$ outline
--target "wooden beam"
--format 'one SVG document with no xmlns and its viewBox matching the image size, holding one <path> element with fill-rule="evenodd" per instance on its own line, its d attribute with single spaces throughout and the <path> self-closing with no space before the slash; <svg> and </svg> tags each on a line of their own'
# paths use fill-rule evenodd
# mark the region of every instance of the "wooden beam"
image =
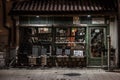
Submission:
<svg viewBox="0 0 120 80">
<path fill-rule="evenodd" d="M 12 32 L 13 38 L 13 42 L 12 40 L 13 44 L 11 45 L 16 46 L 16 20 L 12 15 L 11 18 L 13 26 L 13 34 Z"/>
<path fill-rule="evenodd" d="M 8 44 L 10 48 L 11 38 L 11 31 L 10 26 L 9 28 L 6 24 L 7 19 L 6 14 L 6 0 L 2 0 L 2 13 L 3 13 L 2 17 L 3 15 L 2 19 L 3 23 L 2 21 L 3 25 L 3 27 L 8 30 Z"/>
<path fill-rule="evenodd" d="M 119 55 L 118 60 L 119 58 L 118 64 L 120 68 L 120 35 L 119 37 L 120 33 L 120 0 L 118 0 L 118 57 Z"/>
</svg>

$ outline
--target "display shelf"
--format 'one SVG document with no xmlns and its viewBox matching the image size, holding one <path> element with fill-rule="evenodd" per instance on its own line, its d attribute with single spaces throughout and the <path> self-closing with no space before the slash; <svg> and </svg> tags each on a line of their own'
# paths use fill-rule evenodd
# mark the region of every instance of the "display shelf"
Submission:
<svg viewBox="0 0 120 80">
<path fill-rule="evenodd" d="M 56 42 L 54 43 L 59 44 L 70 43 L 76 43 L 85 44 L 85 42 Z"/>
<path fill-rule="evenodd" d="M 24 44 L 20 47 L 25 46 L 25 50 L 26 48 L 28 50 L 27 53 L 28 57 L 30 55 L 35 55 L 36 57 L 42 55 L 42 54 L 46 54 L 47 56 L 47 53 L 51 53 L 52 51 L 51 47 L 52 43 L 52 38 L 53 40 L 52 33 L 52 27 L 34 27 L 26 28 L 22 27 L 20 31 L 21 31 L 21 36 L 24 36 L 24 38 L 22 38 L 21 44 Z M 28 42 L 30 43 L 28 44 L 32 44 L 30 46 L 28 45 L 30 47 L 30 49 L 27 48 L 29 47 L 26 47 Z M 21 51 L 24 52 L 26 51 L 22 48 Z M 31 52 L 29 55 L 30 50 Z M 43 52 L 45 53 L 42 53 Z"/>
<path fill-rule="evenodd" d="M 56 27 L 55 29 L 56 33 L 55 38 L 56 51 L 56 55 L 61 55 L 74 56 L 73 52 L 74 54 L 73 50 L 80 49 L 82 52 L 83 50 L 83 57 L 85 55 L 86 43 L 86 28 L 84 27 L 76 27 L 72 28 L 74 27 L 70 27 L 66 28 L 68 27 L 62 28 L 64 27 L 60 28 L 62 27 Z M 67 48 L 68 46 L 69 48 L 70 49 Z M 79 55 L 79 50 L 78 53 Z"/>
<path fill-rule="evenodd" d="M 32 51 L 32 54 L 41 56 L 39 55 L 46 54 L 47 56 L 47 53 L 58 55 L 62 55 L 73 56 L 73 49 L 79 49 L 83 51 L 85 54 L 86 44 L 86 28 L 84 27 L 33 27 L 29 28 L 25 28 L 25 30 L 23 29 L 24 30 L 24 34 L 27 36 L 26 41 L 23 42 L 27 42 L 30 41 L 33 47 L 32 47 L 34 51 Z M 37 50 L 39 52 L 34 52 Z M 27 33 L 26 35 L 25 33 L 26 31 Z M 23 34 L 22 36 L 24 36 Z"/>
</svg>

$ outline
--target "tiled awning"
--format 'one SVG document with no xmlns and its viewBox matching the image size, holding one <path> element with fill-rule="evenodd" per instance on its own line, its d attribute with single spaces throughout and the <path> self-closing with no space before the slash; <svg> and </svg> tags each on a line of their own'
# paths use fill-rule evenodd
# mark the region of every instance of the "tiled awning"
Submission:
<svg viewBox="0 0 120 80">
<path fill-rule="evenodd" d="M 23 1 L 18 1 L 15 3 L 14 3 L 10 13 L 13 15 L 24 15 L 28 14 L 26 15 L 30 14 L 34 15 L 38 14 L 36 15 L 45 14 L 76 14 L 89 13 L 87 12 L 92 13 L 97 13 L 112 12 L 116 12 L 117 8 L 117 5 L 116 0 L 21 0 Z"/>
</svg>

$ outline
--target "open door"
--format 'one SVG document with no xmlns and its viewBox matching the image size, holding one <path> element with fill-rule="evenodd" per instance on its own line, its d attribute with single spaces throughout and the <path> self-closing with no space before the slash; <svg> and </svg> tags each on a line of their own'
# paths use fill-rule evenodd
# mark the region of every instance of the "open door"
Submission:
<svg viewBox="0 0 120 80">
<path fill-rule="evenodd" d="M 89 45 L 88 49 L 89 47 L 88 60 L 88 66 L 102 66 L 107 65 L 107 55 L 105 51 L 106 43 L 106 27 L 90 27 L 89 30 L 89 42 L 88 47 Z"/>
</svg>

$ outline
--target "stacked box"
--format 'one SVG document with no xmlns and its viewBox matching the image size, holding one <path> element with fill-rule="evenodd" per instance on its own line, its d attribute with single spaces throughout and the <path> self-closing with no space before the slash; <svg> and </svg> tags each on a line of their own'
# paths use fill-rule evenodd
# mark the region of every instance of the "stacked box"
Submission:
<svg viewBox="0 0 120 80">
<path fill-rule="evenodd" d="M 36 57 L 29 57 L 29 65 L 36 65 Z"/>
<path fill-rule="evenodd" d="M 66 55 L 70 55 L 70 49 L 65 49 L 65 53 Z"/>
<path fill-rule="evenodd" d="M 45 55 L 47 53 L 47 49 L 46 48 L 42 48 L 41 51 L 41 55 Z"/>
<path fill-rule="evenodd" d="M 61 48 L 57 48 L 56 53 L 58 55 L 62 55 L 62 49 Z"/>
<path fill-rule="evenodd" d="M 4 67 L 5 65 L 5 59 L 0 59 L 0 67 Z"/>
<path fill-rule="evenodd" d="M 47 65 L 47 56 L 45 55 L 43 56 L 41 56 L 41 65 L 43 66 Z"/>
<path fill-rule="evenodd" d="M 4 67 L 5 65 L 4 53 L 5 54 L 4 52 L 0 52 L 0 67 Z"/>
<path fill-rule="evenodd" d="M 32 54 L 35 58 L 36 57 L 40 56 L 39 52 L 40 54 L 40 46 L 33 46 L 32 50 Z"/>
<path fill-rule="evenodd" d="M 0 55 L 0 59 L 3 59 L 4 58 L 3 55 Z"/>
</svg>

